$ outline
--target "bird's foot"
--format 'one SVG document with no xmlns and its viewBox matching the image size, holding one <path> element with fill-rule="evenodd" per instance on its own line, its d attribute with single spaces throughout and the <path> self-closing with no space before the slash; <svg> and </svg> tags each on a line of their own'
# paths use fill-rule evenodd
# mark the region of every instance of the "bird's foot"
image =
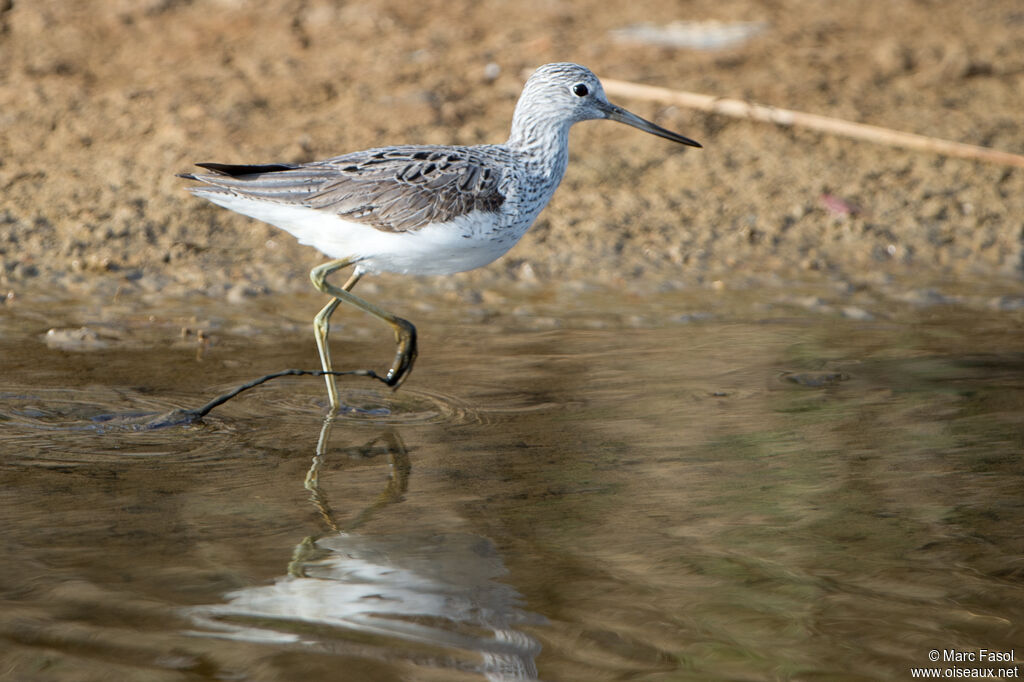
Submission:
<svg viewBox="0 0 1024 682">
<path fill-rule="evenodd" d="M 396 341 L 398 345 L 395 359 L 384 380 L 386 384 L 396 389 L 405 381 L 412 369 L 418 354 L 417 345 L 417 335 L 415 327 L 407 321 L 399 318 L 399 324 L 396 328 Z"/>
</svg>

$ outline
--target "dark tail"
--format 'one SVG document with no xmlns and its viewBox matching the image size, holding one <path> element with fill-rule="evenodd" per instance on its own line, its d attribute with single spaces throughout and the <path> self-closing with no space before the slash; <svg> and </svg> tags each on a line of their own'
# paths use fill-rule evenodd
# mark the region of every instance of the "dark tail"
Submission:
<svg viewBox="0 0 1024 682">
<path fill-rule="evenodd" d="M 194 165 L 216 172 L 220 174 L 234 177 L 248 175 L 278 172 L 294 169 L 297 165 L 285 164 L 267 164 L 239 165 L 212 163 L 198 163 Z M 185 174 L 184 177 L 189 177 L 191 174 Z"/>
</svg>

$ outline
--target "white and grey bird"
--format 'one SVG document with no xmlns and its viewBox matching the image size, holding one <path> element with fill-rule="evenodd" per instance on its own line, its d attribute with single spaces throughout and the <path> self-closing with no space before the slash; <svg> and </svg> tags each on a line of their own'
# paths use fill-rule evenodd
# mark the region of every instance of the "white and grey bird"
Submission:
<svg viewBox="0 0 1024 682">
<path fill-rule="evenodd" d="M 567 167 L 569 129 L 575 122 L 608 118 L 687 146 L 700 147 L 699 143 L 650 122 L 609 102 L 597 77 L 588 68 L 572 63 L 552 63 L 541 67 L 527 80 L 514 111 L 509 140 L 503 144 L 466 146 L 411 145 L 382 147 L 303 164 L 236 165 L 205 163 L 196 164 L 212 172 L 181 175 L 203 183 L 188 190 L 216 204 L 283 229 L 333 259 L 310 272 L 315 287 L 333 298 L 314 318 L 314 331 L 323 370 L 332 371 L 328 342 L 329 319 L 340 302 L 352 304 L 389 324 L 396 333 L 397 353 L 384 381 L 397 388 L 410 373 L 417 354 L 415 326 L 349 292 L 364 274 L 386 272 L 420 275 L 449 274 L 478 268 L 495 260 L 516 244 L 550 200 Z M 330 273 L 352 266 L 350 278 L 340 287 L 326 280 Z M 341 407 L 333 374 L 326 377 L 332 412 Z"/>
</svg>

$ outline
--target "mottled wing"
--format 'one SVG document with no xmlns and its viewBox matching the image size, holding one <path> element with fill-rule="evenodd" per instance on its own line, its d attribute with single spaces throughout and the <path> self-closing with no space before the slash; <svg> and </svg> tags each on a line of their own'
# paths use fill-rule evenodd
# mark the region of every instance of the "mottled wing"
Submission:
<svg viewBox="0 0 1024 682">
<path fill-rule="evenodd" d="M 365 223 L 383 231 L 401 232 L 418 230 L 431 223 L 448 221 L 476 210 L 488 212 L 497 212 L 505 199 L 500 191 L 502 175 L 508 168 L 507 161 L 497 147 L 406 146 L 368 150 L 308 164 L 275 164 L 259 166 L 233 166 L 221 164 L 198 164 L 216 173 L 187 176 L 227 192 L 266 202 L 304 206 L 334 213 L 351 221 Z"/>
</svg>

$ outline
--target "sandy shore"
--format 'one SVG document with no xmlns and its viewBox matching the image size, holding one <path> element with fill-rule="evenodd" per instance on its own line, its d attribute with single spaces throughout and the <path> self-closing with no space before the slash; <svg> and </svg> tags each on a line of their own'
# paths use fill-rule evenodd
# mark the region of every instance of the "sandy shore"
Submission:
<svg viewBox="0 0 1024 682">
<path fill-rule="evenodd" d="M 304 161 L 383 144 L 410 142 L 471 144 L 504 141 L 524 70 L 548 61 L 575 60 L 605 76 L 807 111 L 1024 153 L 1024 12 L 1016 0 L 939 4 L 892 0 L 855 3 L 699 1 L 684 6 L 662 0 L 637 3 L 372 2 L 344 4 L 319 0 L 272 0 L 257 4 L 228 0 L 69 3 L 58 0 L 16 1 L 0 13 L 0 287 L 16 294 L 87 295 L 114 289 L 160 298 L 195 294 L 245 296 L 305 289 L 319 255 L 279 231 L 191 198 L 178 174 L 197 161 L 244 162 Z M 555 199 L 520 245 L 485 271 L 458 277 L 461 287 L 500 286 L 504 280 L 639 282 L 652 286 L 746 285 L 773 278 L 843 282 L 854 289 L 896 282 L 968 291 L 980 283 L 1019 297 L 1024 256 L 1024 170 L 906 151 L 639 102 L 619 101 L 629 109 L 703 142 L 706 149 L 692 152 L 606 121 L 582 124 L 573 131 L 573 162 Z M 711 51 L 622 42 L 611 32 L 643 21 L 660 25 L 681 21 L 761 22 L 761 32 L 738 46 Z"/>
</svg>

